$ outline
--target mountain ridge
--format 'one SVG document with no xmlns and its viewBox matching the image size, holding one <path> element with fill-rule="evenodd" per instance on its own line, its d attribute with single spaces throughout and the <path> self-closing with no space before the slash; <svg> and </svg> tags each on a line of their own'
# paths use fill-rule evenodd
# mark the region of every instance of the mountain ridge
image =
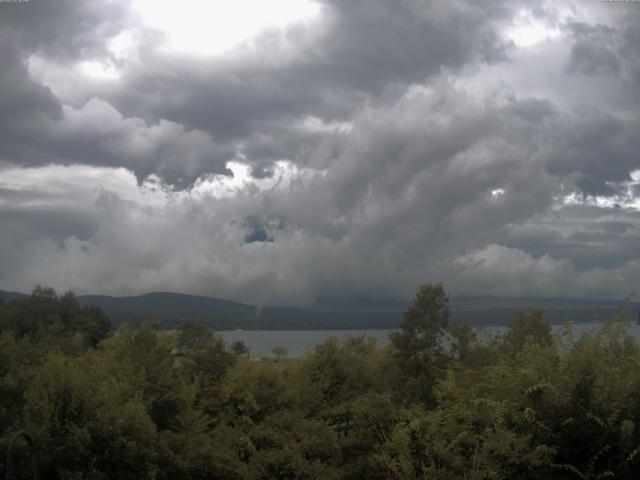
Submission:
<svg viewBox="0 0 640 480">
<path fill-rule="evenodd" d="M 83 305 L 97 305 L 110 317 L 115 326 L 124 323 L 138 324 L 147 321 L 158 321 L 166 328 L 175 328 L 187 320 L 203 323 L 218 330 L 236 329 L 285 330 L 325 329 L 362 329 L 397 328 L 407 305 L 411 302 L 370 300 L 360 296 L 351 303 L 348 298 L 342 298 L 335 302 L 325 300 L 309 306 L 257 306 L 220 298 L 171 292 L 150 292 L 135 296 L 78 295 L 78 302 Z M 548 319 L 555 324 L 569 319 L 578 322 L 603 320 L 617 310 L 625 302 L 599 299 L 527 298 L 460 296 L 451 299 L 452 322 L 462 321 L 476 325 L 505 325 L 517 310 L 543 308 Z M 640 303 L 628 302 L 624 308 L 630 318 L 636 319 L 640 310 Z M 0 291 L 0 299 L 7 301 L 27 297 L 27 293 Z"/>
</svg>

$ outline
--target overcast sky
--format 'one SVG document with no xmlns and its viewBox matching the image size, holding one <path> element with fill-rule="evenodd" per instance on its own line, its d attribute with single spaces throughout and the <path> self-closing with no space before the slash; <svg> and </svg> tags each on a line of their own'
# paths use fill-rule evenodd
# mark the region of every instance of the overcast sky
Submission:
<svg viewBox="0 0 640 480">
<path fill-rule="evenodd" d="M 38 283 L 79 293 L 130 295 L 159 290 L 201 294 L 264 304 L 304 304 L 321 297 L 409 298 L 418 284 L 439 280 L 453 294 L 520 296 L 624 297 L 640 287 L 640 2 L 488 0 L 159 1 L 155 0 L 27 0 L 0 3 L 0 289 L 29 291 Z"/>
</svg>

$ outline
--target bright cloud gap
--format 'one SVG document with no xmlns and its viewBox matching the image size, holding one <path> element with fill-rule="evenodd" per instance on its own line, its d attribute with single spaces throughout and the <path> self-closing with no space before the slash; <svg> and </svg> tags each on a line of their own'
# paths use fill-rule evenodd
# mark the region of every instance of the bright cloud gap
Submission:
<svg viewBox="0 0 640 480">
<path fill-rule="evenodd" d="M 157 29 L 165 35 L 168 49 L 183 53 L 205 55 L 219 54 L 236 46 L 268 28 L 283 28 L 293 23 L 312 20 L 320 12 L 320 7 L 317 3 L 307 0 L 277 0 L 266 2 L 258 2 L 247 0 L 237 0 L 233 2 L 203 2 L 196 0 L 184 0 L 180 2 L 158 2 L 154 0 L 134 0 L 133 6 L 148 27 Z"/>
</svg>

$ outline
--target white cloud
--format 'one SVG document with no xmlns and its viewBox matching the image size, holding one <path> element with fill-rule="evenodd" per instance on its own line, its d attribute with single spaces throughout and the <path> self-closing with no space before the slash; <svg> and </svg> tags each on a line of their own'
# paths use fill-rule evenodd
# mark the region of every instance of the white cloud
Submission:
<svg viewBox="0 0 640 480">
<path fill-rule="evenodd" d="M 140 14 L 145 25 L 160 30 L 166 37 L 168 49 L 181 53 L 207 55 L 218 54 L 228 50 L 251 38 L 267 28 L 283 28 L 294 22 L 309 21 L 319 14 L 320 6 L 314 2 L 307 0 L 273 0 L 268 2 L 257 0 L 236 0 L 232 2 L 188 0 L 177 2 L 159 2 L 155 0 L 134 0 L 133 7 Z"/>
<path fill-rule="evenodd" d="M 568 259 L 555 259 L 547 254 L 536 257 L 520 249 L 507 247 L 497 244 L 490 244 L 483 248 L 470 251 L 455 258 L 454 263 L 459 269 L 455 281 L 458 289 L 467 293 L 491 294 L 501 296 L 544 296 L 548 297 L 571 296 L 581 297 L 595 295 L 596 297 L 608 296 L 616 298 L 623 298 L 630 293 L 630 286 L 617 270 L 606 270 L 597 268 L 579 273 Z"/>
<path fill-rule="evenodd" d="M 521 10 L 517 16 L 513 20 L 512 26 L 506 30 L 505 35 L 515 43 L 519 47 L 531 47 L 541 42 L 555 39 L 561 35 L 561 31 L 556 25 L 552 25 L 543 19 L 539 19 L 533 16 L 531 12 L 527 10 Z"/>
</svg>

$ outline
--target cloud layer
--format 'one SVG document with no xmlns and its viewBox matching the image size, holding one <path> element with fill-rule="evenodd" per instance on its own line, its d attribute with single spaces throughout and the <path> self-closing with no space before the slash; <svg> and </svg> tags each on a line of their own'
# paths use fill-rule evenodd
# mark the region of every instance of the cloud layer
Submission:
<svg viewBox="0 0 640 480">
<path fill-rule="evenodd" d="M 563 5 L 489 0 L 479 2 L 402 0 L 391 8 L 388 2 L 321 2 L 314 18 L 256 32 L 254 37 L 225 51 L 207 55 L 173 50 L 167 33 L 149 26 L 130 2 L 33 1 L 0 7 L 0 288 L 29 290 L 37 282 L 78 291 L 124 294 L 169 290 L 221 296 L 261 303 L 309 303 L 319 296 L 407 298 L 418 283 L 442 280 L 453 293 L 512 295 L 623 297 L 635 289 L 640 278 L 640 135 L 640 57 L 635 46 L 640 35 L 640 9 L 632 4 Z"/>
</svg>

